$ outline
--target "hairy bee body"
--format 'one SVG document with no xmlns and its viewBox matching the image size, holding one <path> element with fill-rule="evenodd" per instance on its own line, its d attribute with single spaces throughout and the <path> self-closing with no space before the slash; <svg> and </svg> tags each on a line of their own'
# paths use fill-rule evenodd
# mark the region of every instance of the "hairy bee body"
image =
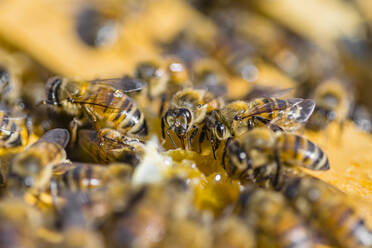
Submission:
<svg viewBox="0 0 372 248">
<path fill-rule="evenodd" d="M 116 177 L 120 178 L 131 173 L 131 167 L 124 164 L 116 164 L 104 166 L 95 164 L 77 163 L 73 163 L 69 169 L 59 175 L 54 176 L 53 181 L 55 184 L 57 192 L 62 192 L 63 190 L 74 191 L 83 191 L 95 189 L 105 186 L 109 181 Z"/>
<path fill-rule="evenodd" d="M 23 146 L 28 143 L 31 132 L 30 128 L 30 124 L 26 116 L 18 117 L 12 117 L 3 111 L 0 111 L 0 148 L 10 148 L 14 147 Z"/>
<path fill-rule="evenodd" d="M 143 156 L 144 152 L 144 145 L 140 139 L 124 136 L 119 132 L 115 130 L 106 128 L 100 130 L 100 134 L 102 138 L 101 142 L 97 142 L 99 138 L 97 131 L 84 129 L 79 131 L 79 146 L 82 152 L 87 155 L 89 162 L 102 163 L 107 164 L 115 162 L 123 162 L 136 166 L 141 160 Z"/>
<path fill-rule="evenodd" d="M 234 139 L 227 144 L 225 153 L 223 159 L 223 164 L 225 169 L 232 178 L 239 179 L 243 181 L 247 180 L 260 181 L 264 183 L 265 179 L 269 181 L 271 186 L 278 187 L 279 182 L 285 169 L 301 167 L 313 170 L 327 170 L 330 168 L 327 156 L 320 147 L 304 137 L 294 134 L 281 132 L 273 133 L 270 129 L 260 128 L 251 131 L 240 137 Z M 285 168 L 281 168 L 283 165 Z"/>
<path fill-rule="evenodd" d="M 85 114 L 88 118 L 102 128 L 113 128 L 124 134 L 139 136 L 143 136 L 147 135 L 147 125 L 143 114 L 138 108 L 137 104 L 132 98 L 125 94 L 125 91 L 109 85 L 109 80 L 101 80 L 81 82 L 58 78 L 51 78 L 47 85 L 47 92 L 48 98 L 46 103 L 54 105 L 74 116 L 80 118 Z M 121 80 L 128 80 L 127 77 Z"/>
<path fill-rule="evenodd" d="M 166 131 L 169 138 L 170 136 L 168 132 L 170 129 L 173 130 L 180 139 L 182 143 L 186 135 L 187 136 L 188 144 L 190 143 L 190 139 L 195 135 L 199 128 L 199 125 L 203 122 L 209 112 L 210 113 L 224 105 L 223 104 L 222 100 L 216 97 L 208 91 L 190 88 L 179 91 L 175 94 L 171 100 L 169 108 L 165 114 L 162 119 L 162 124 L 163 136 L 164 138 L 164 132 L 165 124 L 167 124 L 168 128 Z M 191 130 L 193 132 L 190 134 Z"/>
<path fill-rule="evenodd" d="M 283 189 L 284 194 L 299 213 L 312 223 L 318 230 L 327 230 L 326 236 L 330 237 L 335 244 L 341 247 L 372 247 L 372 231 L 365 225 L 364 221 L 347 202 L 344 194 L 331 186 L 315 178 L 307 177 L 289 179 Z"/>
<path fill-rule="evenodd" d="M 249 102 L 241 101 L 235 101 L 216 111 L 206 118 L 204 130 L 210 138 L 212 145 L 213 153 L 218 147 L 219 143 L 232 137 L 239 137 L 248 131 L 258 127 L 268 126 L 275 131 L 282 130 L 294 130 L 300 127 L 301 124 L 307 121 L 313 111 L 315 105 L 313 101 L 309 99 L 294 98 L 292 99 L 283 100 L 276 98 L 259 98 Z M 203 140 L 205 135 L 201 135 L 201 143 Z"/>
<path fill-rule="evenodd" d="M 258 231 L 260 247 L 267 247 L 263 244 L 269 245 L 265 242 L 273 242 L 274 239 L 276 244 L 272 243 L 270 245 L 277 245 L 277 247 L 295 248 L 311 247 L 315 247 L 315 245 L 310 232 L 302 220 L 293 210 L 280 193 L 265 190 L 255 187 L 249 187 L 248 190 L 243 191 L 240 196 L 235 210 L 245 221 L 253 225 Z"/>
<path fill-rule="evenodd" d="M 13 159 L 11 170 L 11 175 L 16 178 L 21 180 L 27 186 L 34 186 L 38 188 L 43 188 L 49 181 L 52 175 L 53 166 L 62 162 L 67 161 L 67 156 L 64 148 L 66 147 L 69 140 L 69 132 L 65 129 L 52 129 L 44 134 L 40 139 L 20 153 Z"/>
</svg>

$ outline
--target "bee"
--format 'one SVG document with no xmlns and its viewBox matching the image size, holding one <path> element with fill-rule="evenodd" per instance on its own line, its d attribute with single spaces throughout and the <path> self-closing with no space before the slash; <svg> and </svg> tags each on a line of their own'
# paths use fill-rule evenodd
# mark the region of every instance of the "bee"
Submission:
<svg viewBox="0 0 372 248">
<path fill-rule="evenodd" d="M 142 80 L 126 77 L 115 79 L 107 79 L 88 81 L 74 81 L 59 77 L 54 77 L 48 80 L 46 87 L 47 100 L 41 103 L 52 105 L 58 110 L 62 110 L 75 117 L 71 123 L 72 135 L 72 144 L 76 139 L 77 127 L 82 125 L 88 121 L 94 122 L 98 131 L 101 128 L 113 128 L 123 134 L 138 136 L 146 136 L 148 132 L 146 121 L 144 115 L 139 109 L 135 101 L 125 93 L 133 92 L 141 90 L 145 84 Z"/>
<path fill-rule="evenodd" d="M 175 148 L 177 147 L 169 133 L 169 130 L 173 130 L 181 142 L 183 148 L 185 148 L 184 141 L 186 135 L 188 147 L 189 149 L 192 138 L 197 134 L 199 129 L 198 125 L 202 124 L 207 115 L 213 111 L 223 106 L 223 102 L 222 98 L 217 98 L 212 94 L 205 90 L 201 90 L 190 88 L 183 90 L 176 93 L 171 100 L 169 108 L 163 116 L 161 121 L 162 137 L 165 138 L 165 131 Z M 165 130 L 166 125 L 169 127 Z"/>
<path fill-rule="evenodd" d="M 15 147 L 24 146 L 28 144 L 31 133 L 32 125 L 30 118 L 24 114 L 17 116 L 13 116 L 5 111 L 0 111 L 0 148 L 11 148 Z"/>
<path fill-rule="evenodd" d="M 203 89 L 213 93 L 215 96 L 222 97 L 227 94 L 227 88 L 228 78 L 225 72 L 221 67 L 216 60 L 208 58 L 204 58 L 196 61 L 192 64 L 191 74 L 192 74 L 193 87 L 197 89 Z"/>
<path fill-rule="evenodd" d="M 211 143 L 214 156 L 216 158 L 215 153 L 221 141 L 225 141 L 232 137 L 239 137 L 248 131 L 257 127 L 268 126 L 275 131 L 283 130 L 292 131 L 297 129 L 308 120 L 314 110 L 315 104 L 313 100 L 309 99 L 294 98 L 283 100 L 276 98 L 259 98 L 248 102 L 239 100 L 230 103 L 212 113 L 205 120 L 205 121 L 199 143 L 202 143 L 205 137 L 207 136 Z"/>
<path fill-rule="evenodd" d="M 19 248 L 24 248 L 28 247 L 33 248 L 37 247 L 36 242 L 37 244 L 36 234 L 38 229 L 41 228 L 44 223 L 42 214 L 34 208 L 26 204 L 25 202 L 18 198 L 13 197 L 9 197 L 2 200 L 0 206 L 0 218 L 1 222 L 0 229 L 0 247 Z M 30 233 L 29 229 L 30 230 L 35 230 L 34 232 Z"/>
<path fill-rule="evenodd" d="M 213 240 L 213 247 L 221 248 L 225 247 L 234 248 L 249 248 L 256 247 L 256 236 L 253 228 L 239 218 L 235 216 L 230 216 L 220 220 L 213 225 L 213 231 L 212 231 L 214 239 Z"/>
<path fill-rule="evenodd" d="M 289 201 L 301 215 L 309 221 L 313 226 L 319 230 L 327 230 L 325 236 L 329 237 L 335 246 L 346 247 L 372 247 L 372 231 L 365 225 L 364 221 L 347 202 L 344 194 L 321 180 L 308 176 L 306 177 L 300 177 L 289 179 L 285 184 L 282 191 Z"/>
<path fill-rule="evenodd" d="M 163 61 L 149 61 L 140 63 L 136 66 L 135 73 L 135 77 L 145 80 L 148 84 L 147 89 L 147 97 L 151 100 L 160 99 L 161 102 L 160 105 L 159 113 L 162 114 L 166 103 L 169 98 L 178 91 L 188 87 L 192 86 L 189 72 L 186 66 L 183 62 L 178 59 L 174 58 L 168 58 Z"/>
<path fill-rule="evenodd" d="M 302 136 L 291 133 L 280 132 L 274 133 L 269 129 L 259 128 L 245 134 L 232 140 L 226 145 L 226 149 L 223 155 L 223 167 L 232 178 L 243 181 L 252 180 L 253 182 L 258 181 L 258 183 L 264 183 L 269 180 L 271 186 L 277 188 L 282 180 L 280 180 L 284 169 L 289 168 L 298 168 L 300 167 L 312 170 L 328 170 L 330 167 L 328 158 L 325 152 L 313 142 Z"/>
<path fill-rule="evenodd" d="M 132 173 L 132 167 L 128 165 L 124 164 L 111 164 L 106 166 L 95 164 L 81 163 L 68 163 L 68 166 L 61 164 L 55 166 L 58 167 L 69 168 L 65 170 L 67 171 L 57 173 L 55 172 L 51 184 L 52 184 L 51 189 L 57 193 L 65 191 L 70 191 L 74 192 L 79 191 L 84 191 L 91 190 L 104 187 L 109 182 L 111 182 L 116 179 L 121 180 L 129 179 Z"/>
<path fill-rule="evenodd" d="M 53 166 L 60 163 L 68 161 L 66 153 L 64 149 L 67 145 L 70 137 L 69 132 L 65 129 L 53 129 L 45 133 L 40 139 L 20 153 L 16 155 L 11 165 L 11 178 L 21 181 L 23 185 L 40 189 L 44 189 L 49 182 L 52 175 Z"/>
<path fill-rule="evenodd" d="M 309 120 L 307 126 L 309 129 L 318 131 L 323 129 L 330 123 L 334 121 L 342 126 L 348 117 L 351 111 L 353 103 L 353 95 L 351 91 L 346 87 L 345 83 L 336 78 L 332 78 L 321 83 L 315 90 L 313 99 L 314 98 L 316 105 L 313 115 Z"/>
<path fill-rule="evenodd" d="M 79 131 L 78 140 L 80 150 L 87 155 L 89 162 L 102 163 L 107 164 L 118 161 L 130 164 L 133 166 L 137 166 L 142 159 L 144 152 L 144 144 L 140 139 L 124 136 L 119 132 L 115 130 L 107 128 L 105 128 L 100 131 L 103 138 L 101 143 L 97 142 L 99 134 L 96 131 L 84 129 Z"/>
<path fill-rule="evenodd" d="M 259 247 L 315 247 L 314 241 L 310 232 L 304 222 L 294 211 L 286 201 L 285 197 L 279 193 L 258 188 L 253 186 L 248 188 L 241 193 L 235 209 L 235 212 L 249 224 L 256 228 L 258 232 L 258 239 Z"/>
</svg>

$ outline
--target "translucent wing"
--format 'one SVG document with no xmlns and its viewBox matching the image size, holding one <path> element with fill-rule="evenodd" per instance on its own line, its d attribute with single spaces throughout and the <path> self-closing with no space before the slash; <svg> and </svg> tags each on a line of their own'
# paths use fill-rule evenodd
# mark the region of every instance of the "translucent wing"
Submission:
<svg viewBox="0 0 372 248">
<path fill-rule="evenodd" d="M 290 108 L 304 101 L 304 99 L 298 98 L 294 98 L 286 100 L 277 99 L 273 98 L 261 98 L 263 99 L 258 99 L 256 100 L 257 104 L 253 107 L 241 115 L 236 116 L 235 119 L 245 119 L 255 115 L 258 115 L 264 113 L 268 113 L 274 111 L 282 111 Z"/>
<path fill-rule="evenodd" d="M 147 84 L 146 82 L 140 79 L 131 77 L 129 76 L 125 76 L 121 78 L 101 79 L 97 79 L 90 81 L 90 83 L 95 84 L 97 84 L 108 85 L 121 90 L 125 93 L 137 92 L 142 90 Z"/>
</svg>

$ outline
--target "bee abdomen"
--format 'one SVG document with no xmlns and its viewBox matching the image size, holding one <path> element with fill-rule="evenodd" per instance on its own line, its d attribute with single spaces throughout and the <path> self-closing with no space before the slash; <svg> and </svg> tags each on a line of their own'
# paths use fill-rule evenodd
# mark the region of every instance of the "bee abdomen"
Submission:
<svg viewBox="0 0 372 248">
<path fill-rule="evenodd" d="M 322 149 L 311 141 L 301 136 L 293 134 L 288 134 L 284 133 L 277 138 L 277 149 L 279 153 L 281 161 L 290 165 L 294 166 L 298 166 L 313 170 L 327 170 L 330 168 L 329 161 L 327 156 Z"/>
</svg>

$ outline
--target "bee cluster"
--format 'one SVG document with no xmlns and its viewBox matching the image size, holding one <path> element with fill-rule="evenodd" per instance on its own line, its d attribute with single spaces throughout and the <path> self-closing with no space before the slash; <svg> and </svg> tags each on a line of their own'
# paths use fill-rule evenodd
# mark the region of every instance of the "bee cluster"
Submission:
<svg viewBox="0 0 372 248">
<path fill-rule="evenodd" d="M 215 28 L 214 36 L 186 27 L 172 40 L 160 44 L 161 55 L 157 59 L 140 61 L 131 73 L 121 77 L 84 80 L 54 75 L 22 53 L 0 49 L 0 191 L 0 247 L 18 248 L 29 247 L 99 248 L 108 247 L 216 247 L 220 248 L 287 247 L 295 248 L 316 247 L 320 244 L 338 247 L 372 247 L 372 232 L 361 215 L 350 205 L 345 194 L 333 186 L 310 175 L 307 171 L 327 171 L 333 166 L 320 146 L 306 137 L 305 130 L 326 134 L 330 125 L 337 126 L 341 137 L 345 122 L 352 121 L 367 132 L 371 131 L 370 117 L 353 92 L 353 74 L 349 74 L 340 58 L 336 58 L 300 35 L 273 21 L 253 4 L 224 1 L 189 1 Z M 113 42 L 116 22 L 102 15 L 107 9 L 84 7 L 77 16 L 76 31 L 82 42 L 91 47 L 101 47 Z M 129 0 L 127 5 L 139 11 L 141 4 Z"/>
</svg>

